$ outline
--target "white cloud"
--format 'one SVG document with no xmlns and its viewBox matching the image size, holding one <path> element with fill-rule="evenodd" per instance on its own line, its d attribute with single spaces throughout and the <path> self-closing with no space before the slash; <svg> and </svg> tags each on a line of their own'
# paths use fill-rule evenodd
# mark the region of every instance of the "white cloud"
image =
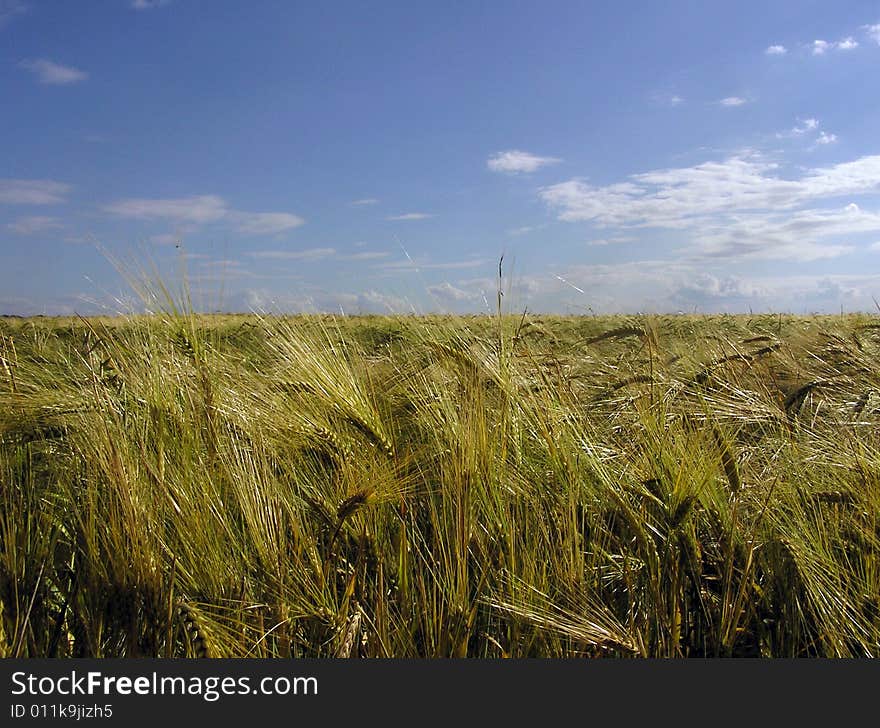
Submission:
<svg viewBox="0 0 880 728">
<path fill-rule="evenodd" d="M 180 236 L 168 233 L 170 234 L 162 234 L 154 235 L 149 238 L 151 242 L 157 245 L 175 245 L 179 244 L 181 240 Z"/>
<path fill-rule="evenodd" d="M 385 309 L 392 313 L 402 313 L 408 310 L 412 310 L 412 306 L 405 299 L 392 295 L 373 290 L 369 290 L 357 296 L 357 302 L 358 310 L 367 311 L 379 309 Z"/>
<path fill-rule="evenodd" d="M 555 268 L 562 274 L 549 273 L 529 276 L 528 289 L 535 292 L 528 309 L 536 312 L 570 310 L 576 312 L 591 310 L 595 312 L 677 311 L 685 310 L 746 312 L 751 311 L 794 311 L 838 311 L 841 303 L 846 303 L 848 309 L 875 310 L 871 296 L 880 284 L 880 274 L 832 275 L 820 276 L 791 272 L 783 265 L 761 267 L 759 274 L 740 274 L 729 272 L 729 261 L 686 261 L 680 260 L 649 260 L 610 264 L 582 264 Z"/>
<path fill-rule="evenodd" d="M 841 163 L 829 167 L 810 170 L 802 179 L 802 195 L 809 198 L 828 197 L 874 193 L 880 190 L 880 155 L 861 157 L 853 161 Z"/>
<path fill-rule="evenodd" d="M 91 295 L 82 293 L 70 295 L 58 295 L 42 296 L 34 299 L 0 293 L 0 314 L 6 314 L 10 313 L 24 316 L 45 315 L 72 316 L 78 314 L 106 313 L 111 310 L 105 303 L 95 301 Z"/>
<path fill-rule="evenodd" d="M 44 216 L 30 216 L 28 217 L 22 217 L 7 225 L 7 228 L 17 235 L 33 235 L 63 228 L 63 226 L 56 218 Z"/>
<path fill-rule="evenodd" d="M 542 228 L 546 225 L 535 225 L 533 226 L 523 226 L 507 230 L 505 234 L 512 236 L 519 236 L 526 235 Z"/>
<path fill-rule="evenodd" d="M 238 231 L 245 234 L 262 235 L 278 234 L 301 226 L 305 221 L 301 218 L 293 214 L 280 212 L 252 213 L 237 212 L 232 214 L 238 223 Z"/>
<path fill-rule="evenodd" d="M 478 268 L 494 262 L 489 259 L 472 259 L 460 261 L 438 262 L 430 262 L 426 260 L 417 259 L 417 260 L 407 259 L 382 263 L 372 267 L 387 272 L 397 272 L 427 270 L 444 270 L 467 269 Z"/>
<path fill-rule="evenodd" d="M 591 239 L 586 242 L 587 246 L 594 247 L 600 247 L 634 241 L 636 238 L 632 236 L 617 236 L 609 238 L 601 238 Z"/>
<path fill-rule="evenodd" d="M 861 26 L 865 30 L 869 37 L 873 40 L 880 46 L 880 23 L 877 24 Z"/>
<path fill-rule="evenodd" d="M 684 103 L 685 99 L 678 94 L 666 92 L 659 92 L 659 91 L 651 95 L 651 100 L 657 104 L 670 107 L 676 107 Z"/>
<path fill-rule="evenodd" d="M 799 136 L 818 129 L 819 125 L 819 121 L 814 118 L 807 118 L 801 123 L 792 128 L 790 133 L 795 136 Z"/>
<path fill-rule="evenodd" d="M 148 10 L 164 6 L 170 4 L 171 0 L 131 0 L 131 7 L 136 10 Z"/>
<path fill-rule="evenodd" d="M 212 260 L 206 260 L 199 263 L 199 267 L 205 269 L 228 268 L 243 268 L 243 264 L 240 261 L 232 259 L 216 259 Z"/>
<path fill-rule="evenodd" d="M 878 277 L 851 275 L 836 275 L 819 278 L 801 275 L 783 275 L 746 279 L 734 276 L 719 276 L 707 275 L 697 278 L 678 288 L 673 295 L 673 300 L 677 299 L 686 304 L 695 304 L 700 308 L 717 309 L 720 302 L 726 302 L 728 308 L 741 311 L 756 305 L 772 310 L 794 305 L 802 311 L 835 310 L 842 302 L 850 305 L 869 304 L 871 296 L 871 291 L 878 283 Z"/>
<path fill-rule="evenodd" d="M 688 298 L 698 297 L 715 298 L 746 298 L 759 297 L 766 294 L 765 290 L 737 276 L 730 275 L 721 277 L 700 270 L 679 287 L 678 295 Z"/>
<path fill-rule="evenodd" d="M 38 205 L 61 204 L 66 203 L 66 197 L 70 189 L 70 185 L 50 180 L 0 179 L 0 203 L 22 205 Z"/>
<path fill-rule="evenodd" d="M 806 210 L 781 214 L 770 211 L 754 213 L 713 224 L 708 223 L 702 227 L 696 251 L 705 256 L 716 258 L 745 257 L 757 259 L 782 259 L 808 261 L 834 258 L 852 252 L 854 246 L 849 240 L 864 233 L 880 232 L 880 214 L 863 211 L 852 203 L 842 208 L 827 210 Z"/>
<path fill-rule="evenodd" d="M 720 161 L 709 161 L 691 167 L 664 169 L 633 175 L 627 181 L 594 188 L 578 178 L 542 188 L 539 193 L 546 203 L 559 211 L 559 219 L 567 221 L 592 221 L 602 225 L 647 226 L 677 228 L 689 226 L 695 217 L 760 209 L 792 208 L 818 198 L 880 191 L 880 155 L 868 156 L 830 167 L 810 169 L 798 179 L 785 179 L 774 173 L 778 166 L 755 153 L 745 153 Z"/>
<path fill-rule="evenodd" d="M 811 47 L 813 55 L 824 55 L 831 50 L 840 50 L 844 51 L 856 49 L 859 44 L 853 37 L 849 36 L 837 42 L 830 42 L 823 40 L 814 40 Z"/>
<path fill-rule="evenodd" d="M 136 219 L 165 219 L 200 224 L 221 220 L 230 212 L 225 201 L 214 194 L 185 198 L 163 199 L 131 198 L 118 201 L 105 206 L 105 211 L 122 217 Z"/>
<path fill-rule="evenodd" d="M 370 260 L 376 260 L 386 258 L 391 254 L 386 251 L 366 251 L 362 252 L 349 254 L 339 256 L 341 259 L 357 261 Z"/>
<path fill-rule="evenodd" d="M 391 255 L 386 251 L 364 251 L 356 253 L 342 253 L 331 247 L 325 247 L 300 250 L 265 250 L 252 252 L 246 254 L 257 259 L 280 260 L 300 260 L 311 261 L 332 258 L 345 261 L 360 261 L 381 260 Z"/>
<path fill-rule="evenodd" d="M 533 172 L 542 167 L 558 163 L 563 160 L 552 157 L 543 157 L 519 150 L 510 150 L 497 153 L 487 160 L 487 166 L 490 171 L 512 174 Z"/>
<path fill-rule="evenodd" d="M 428 286 L 427 291 L 436 298 L 454 302 L 478 300 L 481 294 L 470 292 L 454 286 L 447 281 L 441 284 Z"/>
<path fill-rule="evenodd" d="M 802 209 L 807 205 L 847 195 L 877 194 L 880 190 L 880 155 L 864 157 L 829 167 L 808 169 L 797 178 L 781 178 L 777 166 L 752 153 L 684 168 L 665 169 L 631 176 L 627 181 L 596 188 L 577 178 L 540 189 L 539 196 L 557 213 L 559 220 L 590 222 L 600 227 L 636 228 L 643 227 L 679 230 L 693 255 L 719 257 L 788 258 L 814 260 L 842 255 L 852 250 L 851 236 L 880 230 L 880 214 L 844 209 Z"/>
<path fill-rule="evenodd" d="M 618 183 L 603 187 L 594 187 L 579 179 L 573 179 L 568 181 L 545 187 L 539 191 L 540 196 L 548 205 L 559 210 L 558 219 L 565 221 L 594 221 L 603 225 L 624 225 L 633 223 L 633 218 L 642 216 L 638 208 L 645 203 L 645 192 L 634 183 Z"/>
<path fill-rule="evenodd" d="M 653 103 L 672 108 L 679 106 L 684 103 L 684 98 L 675 93 L 668 91 L 656 91 L 651 94 L 651 100 Z"/>
<path fill-rule="evenodd" d="M 337 252 L 334 248 L 329 247 L 298 250 L 267 250 L 248 253 L 251 257 L 259 259 L 276 260 L 293 260 L 314 261 L 334 257 Z"/>
<path fill-rule="evenodd" d="M 23 68 L 36 74 L 41 84 L 66 85 L 84 81 L 88 78 L 88 73 L 72 67 L 61 65 L 47 59 L 23 60 L 19 65 Z"/>
<path fill-rule="evenodd" d="M 780 132 L 776 133 L 776 138 L 780 139 L 791 138 L 803 138 L 807 136 L 811 136 L 814 143 L 809 149 L 812 150 L 816 148 L 816 145 L 827 145 L 837 142 L 837 135 L 824 131 L 818 131 L 821 122 L 814 118 L 808 118 L 799 122 L 787 132 Z"/>
<path fill-rule="evenodd" d="M 350 204 L 356 206 L 366 206 L 378 204 L 380 200 L 373 198 L 363 198 L 352 201 Z"/>
<path fill-rule="evenodd" d="M 775 55 L 779 56 L 784 55 L 787 53 L 786 47 L 782 45 L 772 45 L 767 47 L 764 54 L 771 55 Z"/>
<path fill-rule="evenodd" d="M 434 215 L 420 212 L 414 212 L 391 216 L 386 217 L 386 220 L 393 221 L 404 221 L 428 219 L 429 218 L 434 217 Z"/>
<path fill-rule="evenodd" d="M 370 289 L 360 293 L 332 292 L 322 291 L 313 296 L 309 296 L 309 309 L 326 311 L 331 310 L 342 311 L 343 314 L 389 312 L 393 314 L 410 312 L 416 313 L 414 306 L 404 299 L 397 296 Z"/>
<path fill-rule="evenodd" d="M 280 212 L 269 212 L 259 213 L 231 210 L 224 198 L 214 195 L 203 195 L 184 198 L 158 199 L 154 198 L 132 198 L 120 200 L 104 206 L 104 211 L 124 218 L 148 220 L 167 220 L 198 225 L 223 221 L 233 224 L 239 233 L 254 235 L 268 235 L 281 233 L 304 224 L 304 219 L 290 213 Z"/>
<path fill-rule="evenodd" d="M 723 106 L 728 107 L 735 107 L 743 105 L 747 103 L 746 99 L 736 96 L 732 96 L 721 99 L 718 103 Z"/>
<path fill-rule="evenodd" d="M 880 251 L 880 241 L 879 241 L 872 243 L 869 247 L 869 249 L 873 250 Z"/>
<path fill-rule="evenodd" d="M 239 261 L 231 259 L 220 259 L 218 260 L 208 260 L 196 261 L 197 273 L 187 276 L 190 281 L 202 284 L 209 283 L 221 283 L 225 285 L 234 280 L 253 279 L 261 277 L 249 270 Z"/>
</svg>

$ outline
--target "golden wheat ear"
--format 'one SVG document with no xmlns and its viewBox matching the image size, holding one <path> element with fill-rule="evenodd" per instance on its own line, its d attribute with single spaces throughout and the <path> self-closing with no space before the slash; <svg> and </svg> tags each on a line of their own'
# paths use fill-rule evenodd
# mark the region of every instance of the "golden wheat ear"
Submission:
<svg viewBox="0 0 880 728">
<path fill-rule="evenodd" d="M 337 511 L 337 520 L 335 528 L 330 541 L 331 548 L 347 519 L 363 506 L 368 503 L 373 492 L 367 488 L 362 488 L 341 503 Z"/>
<path fill-rule="evenodd" d="M 356 644 L 358 640 L 360 632 L 361 616 L 361 611 L 357 602 L 352 603 L 352 612 L 346 623 L 342 639 L 335 653 L 335 658 L 347 658 L 358 657 Z"/>
<path fill-rule="evenodd" d="M 0 597 L 0 659 L 6 658 L 10 656 L 11 652 L 4 627 L 5 609 L 3 600 Z"/>
<path fill-rule="evenodd" d="M 186 631 L 191 646 L 195 657 L 198 658 L 208 658 L 212 657 L 212 650 L 210 641 L 203 621 L 192 607 L 184 603 L 178 604 L 178 614 Z"/>
</svg>

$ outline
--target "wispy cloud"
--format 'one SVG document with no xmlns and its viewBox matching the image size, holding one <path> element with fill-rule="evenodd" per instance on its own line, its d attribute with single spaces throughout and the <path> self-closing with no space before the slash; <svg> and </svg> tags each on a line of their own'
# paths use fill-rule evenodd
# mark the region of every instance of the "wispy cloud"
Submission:
<svg viewBox="0 0 880 728">
<path fill-rule="evenodd" d="M 409 259 L 387 262 L 372 267 L 374 268 L 389 272 L 394 272 L 424 270 L 453 270 L 478 268 L 494 262 L 489 259 L 482 258 L 458 261 L 436 262 L 420 259 L 413 260 Z"/>
<path fill-rule="evenodd" d="M 149 239 L 153 244 L 165 246 L 168 245 L 175 245 L 180 244 L 181 240 L 180 236 L 168 233 L 163 234 L 152 235 Z"/>
<path fill-rule="evenodd" d="M 791 135 L 799 136 L 818 129 L 820 122 L 814 118 L 807 118 L 801 122 L 799 121 L 791 130 Z"/>
<path fill-rule="evenodd" d="M 521 236 L 526 235 L 539 229 L 544 226 L 538 226 L 531 225 L 527 226 L 523 226 L 507 230 L 507 234 L 511 236 Z"/>
<path fill-rule="evenodd" d="M 802 120 L 798 120 L 794 127 L 785 132 L 777 132 L 775 136 L 779 139 L 793 138 L 800 139 L 811 138 L 812 144 L 808 150 L 814 150 L 818 144 L 824 146 L 837 142 L 838 138 L 836 134 L 828 132 L 824 130 L 819 130 L 820 124 L 819 120 L 812 118 L 807 118 Z"/>
<path fill-rule="evenodd" d="M 171 4 L 171 0 L 131 0 L 130 6 L 134 9 L 140 11 L 153 9 Z"/>
<path fill-rule="evenodd" d="M 819 56 L 824 55 L 828 52 L 834 50 L 848 51 L 857 48 L 860 44 L 851 36 L 836 42 L 830 42 L 820 39 L 814 40 L 810 46 L 813 55 Z"/>
<path fill-rule="evenodd" d="M 851 237 L 880 230 L 880 216 L 847 206 L 832 210 L 805 210 L 782 215 L 769 211 L 757 212 L 721 223 L 705 225 L 700 235 L 699 254 L 713 258 L 725 258 L 782 259 L 808 261 L 835 258 L 855 250 Z"/>
<path fill-rule="evenodd" d="M 722 106 L 727 107 L 737 107 L 746 104 L 747 100 L 741 97 L 735 96 L 721 98 L 718 103 Z"/>
<path fill-rule="evenodd" d="M 765 49 L 765 54 L 770 55 L 779 56 L 787 54 L 787 48 L 783 45 L 771 45 Z"/>
<path fill-rule="evenodd" d="M 121 217 L 135 219 L 167 219 L 182 222 L 201 224 L 217 221 L 226 217 L 229 212 L 226 202 L 220 197 L 213 195 L 204 195 L 185 198 L 163 199 L 131 198 L 118 201 L 104 206 L 105 211 Z"/>
<path fill-rule="evenodd" d="M 27 5 L 19 0 L 0 0 L 0 30 L 4 27 L 17 16 L 25 13 L 28 9 Z"/>
<path fill-rule="evenodd" d="M 206 260 L 198 263 L 199 267 L 203 269 L 232 268 L 243 268 L 243 262 L 233 259 L 215 259 L 213 260 Z"/>
<path fill-rule="evenodd" d="M 243 234 L 264 235 L 279 234 L 303 225 L 305 221 L 297 215 L 280 212 L 255 213 L 234 212 L 230 214 L 238 223 L 237 230 Z"/>
<path fill-rule="evenodd" d="M 604 247 L 604 246 L 620 244 L 636 240 L 636 238 L 632 236 L 615 236 L 608 238 L 597 238 L 588 240 L 586 244 L 591 247 Z"/>
<path fill-rule="evenodd" d="M 510 174 L 525 173 L 530 173 L 548 165 L 559 164 L 562 160 L 557 158 L 540 156 L 519 150 L 509 150 L 497 153 L 487 159 L 487 166 L 490 171 Z"/>
<path fill-rule="evenodd" d="M 0 179 L 0 203 L 22 205 L 38 205 L 61 204 L 66 203 L 66 197 L 70 189 L 70 185 L 50 180 Z"/>
<path fill-rule="evenodd" d="M 862 28 L 870 38 L 880 45 L 880 23 L 876 24 L 862 26 Z"/>
<path fill-rule="evenodd" d="M 585 309 L 583 292 L 587 292 L 590 309 L 596 312 L 672 311 L 681 310 L 746 312 L 751 309 L 778 310 L 782 308 L 802 311 L 837 310 L 842 302 L 855 309 L 862 305 L 866 311 L 873 307 L 872 294 L 880 283 L 880 276 L 873 274 L 826 275 L 821 277 L 788 272 L 785 266 L 764 267 L 765 273 L 756 275 L 740 275 L 726 271 L 726 265 L 719 270 L 705 268 L 712 261 L 647 260 L 623 263 L 567 266 L 563 275 L 541 274 L 529 276 L 529 290 L 540 295 L 530 306 L 530 310 L 560 310 L 566 301 L 577 303 L 575 310 Z"/>
<path fill-rule="evenodd" d="M 655 103 L 663 106 L 676 107 L 684 103 L 685 99 L 680 95 L 663 91 L 659 91 L 651 94 L 651 100 Z"/>
<path fill-rule="evenodd" d="M 413 212 L 411 213 L 407 213 L 386 217 L 387 220 L 392 221 L 402 221 L 421 220 L 430 218 L 435 216 L 432 214 L 417 212 Z"/>
<path fill-rule="evenodd" d="M 22 217 L 7 225 L 7 228 L 17 235 L 33 235 L 63 228 L 63 226 L 57 218 L 44 216 L 30 216 L 28 217 Z"/>
<path fill-rule="evenodd" d="M 350 204 L 354 206 L 368 206 L 378 204 L 380 200 L 373 198 L 363 198 L 361 199 L 353 200 Z"/>
<path fill-rule="evenodd" d="M 798 119 L 793 127 L 786 131 L 778 132 L 775 135 L 777 139 L 811 139 L 814 145 L 811 149 L 815 148 L 815 144 L 829 144 L 834 142 L 838 139 L 835 134 L 819 130 L 820 122 L 818 119 L 810 117 L 805 119 Z"/>
<path fill-rule="evenodd" d="M 385 310 L 394 313 L 402 313 L 413 309 L 412 305 L 403 298 L 371 289 L 360 294 L 349 294 L 345 299 L 349 306 L 355 305 L 355 310 L 364 312 Z M 342 305 L 343 300 L 340 300 L 340 305 Z"/>
<path fill-rule="evenodd" d="M 193 258 L 197 272 L 188 276 L 191 281 L 199 283 L 214 283 L 219 282 L 225 284 L 233 280 L 250 279 L 259 278 L 257 274 L 247 268 L 243 262 L 235 259 L 217 259 L 205 260 L 203 256 L 199 258 Z"/>
<path fill-rule="evenodd" d="M 386 251 L 362 251 L 364 252 L 340 255 L 339 257 L 345 260 L 359 261 L 372 260 L 377 260 L 385 258 L 391 254 Z"/>
<path fill-rule="evenodd" d="M 224 221 L 233 225 L 239 233 L 253 235 L 269 235 L 282 233 L 304 224 L 304 220 L 296 215 L 284 212 L 247 212 L 231 209 L 223 198 L 215 195 L 202 195 L 193 197 L 164 199 L 148 198 L 132 198 L 120 200 L 104 206 L 104 211 L 124 218 L 148 220 L 163 220 L 200 225 Z"/>
<path fill-rule="evenodd" d="M 448 301 L 455 302 L 471 301 L 478 300 L 481 295 L 477 292 L 469 291 L 456 287 L 447 281 L 440 284 L 427 286 L 427 291 L 436 298 Z"/>
<path fill-rule="evenodd" d="M 720 276 L 704 271 L 697 272 L 690 280 L 681 283 L 675 293 L 676 297 L 698 301 L 702 299 L 751 299 L 763 297 L 767 295 L 766 289 L 742 278 L 734 275 L 724 275 Z"/>
<path fill-rule="evenodd" d="M 248 253 L 248 255 L 254 258 L 268 260 L 289 260 L 314 261 L 334 257 L 337 253 L 336 249 L 331 247 L 324 247 L 299 250 L 265 250 Z"/>
<path fill-rule="evenodd" d="M 323 247 L 297 250 L 264 250 L 247 253 L 250 257 L 267 260 L 299 260 L 310 261 L 328 259 L 333 259 L 343 261 L 360 261 L 381 260 L 391 255 L 386 251 L 365 251 L 354 253 L 343 253 L 332 247 Z"/>
<path fill-rule="evenodd" d="M 30 71 L 36 75 L 40 83 L 52 85 L 67 85 L 85 81 L 88 77 L 88 73 L 70 66 L 65 66 L 46 59 L 22 60 L 19 65 L 24 69 Z"/>
<path fill-rule="evenodd" d="M 766 161 L 759 153 L 747 152 L 719 161 L 709 161 L 690 167 L 664 169 L 633 175 L 626 181 L 602 187 L 593 187 L 578 179 L 542 188 L 540 194 L 543 200 L 560 211 L 559 219 L 568 221 L 587 220 L 609 225 L 647 225 L 680 228 L 687 217 L 762 208 L 792 208 L 814 199 L 877 192 L 880 188 L 880 155 L 868 156 L 830 167 L 807 170 L 799 179 L 785 179 L 773 173 L 779 165 Z"/>
<path fill-rule="evenodd" d="M 625 181 L 597 188 L 577 179 L 542 188 L 539 195 L 564 220 L 590 222 L 601 227 L 634 228 L 666 228 L 680 231 L 692 254 L 737 257 L 789 258 L 809 260 L 840 255 L 852 249 L 848 237 L 880 229 L 880 216 L 849 207 L 828 211 L 805 206 L 842 197 L 880 193 L 880 155 L 868 156 L 828 167 L 808 169 L 795 179 L 779 177 L 777 165 L 752 152 L 719 161 L 710 161 L 690 167 L 658 170 L 631 176 Z"/>
</svg>

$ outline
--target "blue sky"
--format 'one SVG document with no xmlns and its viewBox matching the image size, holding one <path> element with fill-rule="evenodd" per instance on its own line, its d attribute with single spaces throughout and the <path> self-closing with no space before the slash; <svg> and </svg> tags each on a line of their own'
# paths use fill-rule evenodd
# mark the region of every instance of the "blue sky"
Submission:
<svg viewBox="0 0 880 728">
<path fill-rule="evenodd" d="M 503 253 L 508 308 L 565 313 L 657 311 L 872 311 L 880 297 L 880 2 L 450 2 L 298 3 L 289 1 L 97 0 L 70 2 L 0 0 L 0 314 L 110 313 L 127 310 L 134 296 L 111 260 L 129 271 L 152 266 L 173 287 L 185 277 L 199 306 L 206 309 L 370 312 L 487 311 L 494 307 L 498 260 Z"/>
</svg>

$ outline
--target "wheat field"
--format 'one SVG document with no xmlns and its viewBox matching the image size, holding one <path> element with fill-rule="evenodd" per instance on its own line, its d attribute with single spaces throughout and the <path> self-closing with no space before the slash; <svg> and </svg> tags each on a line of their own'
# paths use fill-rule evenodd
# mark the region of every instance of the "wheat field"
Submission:
<svg viewBox="0 0 880 728">
<path fill-rule="evenodd" d="M 727 657 L 880 657 L 880 324 L 877 316 L 685 315 L 613 317 L 495 316 L 204 316 L 175 305 L 149 317 L 0 319 L 0 651 L 7 657 Z"/>
</svg>

